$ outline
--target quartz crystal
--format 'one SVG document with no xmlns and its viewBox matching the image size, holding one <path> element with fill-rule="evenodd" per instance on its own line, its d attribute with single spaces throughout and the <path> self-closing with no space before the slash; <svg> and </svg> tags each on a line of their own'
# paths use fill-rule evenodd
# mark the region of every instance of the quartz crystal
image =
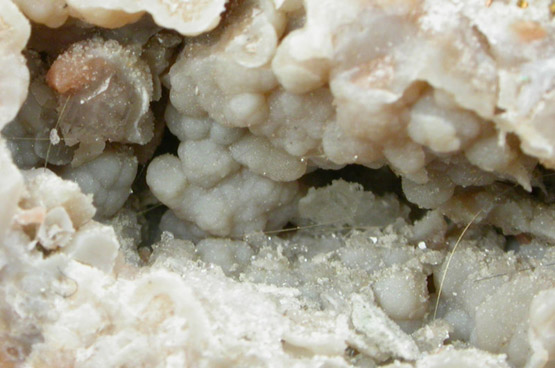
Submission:
<svg viewBox="0 0 555 368">
<path fill-rule="evenodd" d="M 0 367 L 387 367 L 391 368 L 510 367 L 542 368 L 555 366 L 555 1 L 545 0 L 0 0 Z"/>
</svg>

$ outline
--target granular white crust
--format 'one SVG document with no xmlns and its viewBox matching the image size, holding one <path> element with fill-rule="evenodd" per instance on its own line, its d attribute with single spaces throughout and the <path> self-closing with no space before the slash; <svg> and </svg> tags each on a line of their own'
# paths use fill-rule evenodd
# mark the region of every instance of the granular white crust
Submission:
<svg viewBox="0 0 555 368">
<path fill-rule="evenodd" d="M 27 90 L 29 82 L 29 72 L 25 64 L 25 60 L 21 53 L 30 35 L 30 23 L 10 0 L 2 0 L 0 3 L 0 129 L 2 128 L 15 117 L 27 94 Z"/>
<path fill-rule="evenodd" d="M 161 99 L 161 82 L 170 90 L 165 125 L 180 141 L 177 153 L 155 156 L 146 169 L 146 181 L 153 195 L 169 209 L 161 219 L 162 239 L 150 248 L 142 246 L 142 211 L 119 210 L 128 197 L 137 172 L 137 160 L 129 147 L 101 147 L 87 147 L 99 155 L 78 167 L 66 166 L 58 170 L 70 183 L 44 167 L 20 172 L 14 165 L 2 137 L 0 146 L 0 367 L 247 366 L 438 368 L 442 367 L 543 368 L 554 362 L 555 207 L 500 181 L 510 181 L 529 191 L 543 184 L 534 171 L 538 164 L 555 169 L 555 79 L 554 6 L 551 1 L 459 0 L 248 0 L 228 3 L 223 26 L 201 37 L 186 39 L 182 53 L 166 76 L 169 57 L 162 49 L 144 64 L 134 52 L 145 45 L 123 46 L 114 40 L 82 40 L 60 56 L 59 63 L 89 61 L 87 54 L 114 61 L 139 92 L 130 137 L 119 143 L 146 143 L 153 134 L 141 135 L 140 124 L 150 122 L 150 101 Z M 30 19 L 53 28 L 62 25 L 69 15 L 109 29 L 134 22 L 148 12 L 159 25 L 192 37 L 216 28 L 226 7 L 226 0 L 60 0 L 53 1 L 13 0 Z M 15 117 L 26 96 L 29 77 L 21 52 L 29 36 L 30 26 L 11 1 L 0 0 L 0 128 Z M 297 179 L 316 168 L 335 169 L 353 163 L 375 168 L 387 165 L 401 177 L 401 189 L 408 200 L 429 212 L 411 224 L 410 210 L 392 193 L 377 195 L 356 184 L 336 180 L 329 186 L 305 191 Z M 41 79 L 33 77 L 27 102 L 8 132 L 35 139 L 47 125 L 50 142 L 60 143 L 60 135 L 46 121 L 52 98 Z M 45 156 L 41 147 L 9 142 L 20 166 L 68 165 L 64 155 Z M 86 72 L 67 86 L 53 82 L 62 99 L 95 79 Z M 282 236 L 274 236 L 288 220 L 299 226 Z M 111 218 L 109 226 L 93 221 L 94 214 Z M 88 139 L 95 144 L 94 126 Z M 468 225 L 461 236 L 457 225 Z"/>
<path fill-rule="evenodd" d="M 194 0 L 190 1 L 172 0 L 95 0 L 91 1 L 77 0 L 57 0 L 53 1 L 31 0 L 13 0 L 27 17 L 36 22 L 44 24 L 50 27 L 59 27 L 71 16 L 104 28 L 117 28 L 136 21 L 145 13 L 149 13 L 160 26 L 175 30 L 184 35 L 193 36 L 209 31 L 216 27 L 219 23 L 221 14 L 224 10 L 227 0 Z"/>
</svg>

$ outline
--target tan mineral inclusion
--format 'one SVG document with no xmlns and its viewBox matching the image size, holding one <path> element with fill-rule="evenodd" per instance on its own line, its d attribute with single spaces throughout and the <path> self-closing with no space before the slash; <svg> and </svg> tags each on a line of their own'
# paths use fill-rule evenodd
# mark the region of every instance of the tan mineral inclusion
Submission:
<svg viewBox="0 0 555 368">
<path fill-rule="evenodd" d="M 555 1 L 543 0 L 0 0 L 0 367 L 400 367 L 404 368 L 491 367 L 555 367 L 555 55 Z"/>
</svg>

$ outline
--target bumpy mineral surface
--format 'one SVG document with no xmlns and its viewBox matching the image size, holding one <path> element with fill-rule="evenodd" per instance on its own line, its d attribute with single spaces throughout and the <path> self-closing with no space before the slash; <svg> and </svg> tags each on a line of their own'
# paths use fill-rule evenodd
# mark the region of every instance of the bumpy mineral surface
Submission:
<svg viewBox="0 0 555 368">
<path fill-rule="evenodd" d="M 551 0 L 0 0 L 0 256 L 0 367 L 444 367 L 553 367 L 555 361 L 555 6 Z"/>
</svg>

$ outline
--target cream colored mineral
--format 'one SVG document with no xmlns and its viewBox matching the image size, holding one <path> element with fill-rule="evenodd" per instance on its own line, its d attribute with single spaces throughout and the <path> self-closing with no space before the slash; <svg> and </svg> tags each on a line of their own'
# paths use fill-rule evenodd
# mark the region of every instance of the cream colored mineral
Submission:
<svg viewBox="0 0 555 368">
<path fill-rule="evenodd" d="M 555 224 L 553 172 L 555 168 L 555 3 L 550 0 L 251 0 L 237 1 L 215 0 L 0 0 L 0 360 L 0 367 L 387 367 L 391 368 L 510 367 L 543 368 L 555 365 Z M 331 178 L 354 176 L 361 184 Z M 385 178 L 394 185 L 379 189 Z"/>
</svg>

